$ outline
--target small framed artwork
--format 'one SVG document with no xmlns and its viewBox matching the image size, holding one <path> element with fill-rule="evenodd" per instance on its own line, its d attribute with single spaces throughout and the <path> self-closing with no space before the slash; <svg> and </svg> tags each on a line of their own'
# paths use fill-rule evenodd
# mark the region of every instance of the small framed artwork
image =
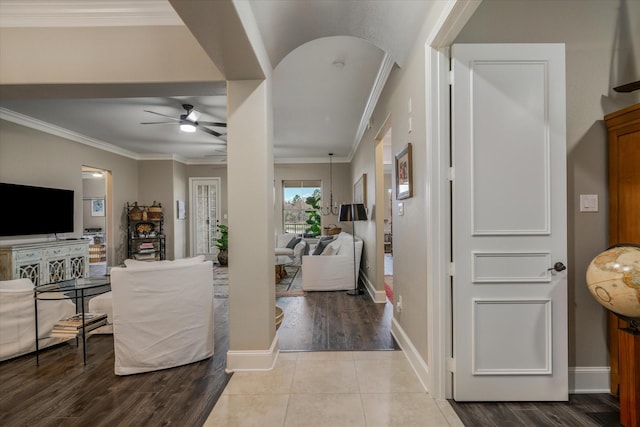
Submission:
<svg viewBox="0 0 640 427">
<path fill-rule="evenodd" d="M 361 203 L 367 206 L 366 181 L 366 173 L 363 173 L 356 183 L 354 185 L 354 203 Z"/>
<path fill-rule="evenodd" d="M 91 202 L 91 216 L 95 216 L 99 217 L 101 216 L 105 216 L 105 208 L 104 199 L 100 198 L 96 198 L 98 199 L 92 199 Z"/>
<path fill-rule="evenodd" d="M 176 208 L 177 214 L 177 219 L 183 220 L 186 219 L 186 214 L 185 201 L 183 200 L 177 200 L 177 210 Z"/>
<path fill-rule="evenodd" d="M 410 198 L 413 196 L 412 181 L 412 147 L 411 143 L 407 143 L 407 146 L 396 155 L 395 160 L 396 199 L 399 200 Z"/>
</svg>

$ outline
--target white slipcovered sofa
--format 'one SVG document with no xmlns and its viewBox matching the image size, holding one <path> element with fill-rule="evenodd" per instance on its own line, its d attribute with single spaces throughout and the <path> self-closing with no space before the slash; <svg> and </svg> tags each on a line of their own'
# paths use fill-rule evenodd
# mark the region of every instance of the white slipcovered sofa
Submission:
<svg viewBox="0 0 640 427">
<path fill-rule="evenodd" d="M 28 279 L 14 279 L 16 280 L 0 281 L 0 361 L 15 357 L 35 351 L 35 312 L 33 283 Z M 51 301 L 38 301 L 38 334 L 41 339 L 39 343 L 40 349 L 65 341 L 66 339 L 48 337 L 53 327 L 59 320 L 73 315 L 76 311 L 75 303 L 68 299 L 57 299 L 63 298 L 63 294 L 59 292 L 49 292 L 38 295 Z"/>
<path fill-rule="evenodd" d="M 354 289 L 354 267 L 353 238 L 351 234 L 342 232 L 326 245 L 321 240 L 309 250 L 310 254 L 302 257 L 302 269 L 303 291 L 330 291 Z M 355 237 L 355 247 L 356 277 L 359 278 L 360 263 L 363 246 L 363 242 L 359 237 Z M 318 250 L 318 244 L 323 247 Z"/>
<path fill-rule="evenodd" d="M 110 315 L 113 325 L 115 364 L 114 370 L 116 375 L 127 375 L 175 367 L 205 359 L 214 354 L 214 317 L 213 266 L 211 261 L 205 261 L 200 257 L 168 261 L 146 262 L 125 260 L 126 267 L 111 268 L 111 292 L 98 296 L 89 302 L 90 311 L 102 311 Z"/>
<path fill-rule="evenodd" d="M 286 233 L 282 234 L 276 234 L 275 239 L 275 256 L 281 256 L 285 255 L 291 257 L 293 261 L 293 265 L 299 266 L 302 261 L 302 257 L 308 250 L 308 246 L 305 240 L 296 234 L 292 233 Z"/>
</svg>

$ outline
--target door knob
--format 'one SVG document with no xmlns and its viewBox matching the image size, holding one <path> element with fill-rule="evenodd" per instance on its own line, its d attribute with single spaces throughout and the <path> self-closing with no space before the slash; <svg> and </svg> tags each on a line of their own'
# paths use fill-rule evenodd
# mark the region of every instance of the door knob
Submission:
<svg viewBox="0 0 640 427">
<path fill-rule="evenodd" d="M 550 268 L 546 271 L 550 271 L 553 270 L 557 272 L 562 272 L 560 271 L 566 270 L 566 266 L 561 262 L 556 262 L 553 267 Z"/>
</svg>

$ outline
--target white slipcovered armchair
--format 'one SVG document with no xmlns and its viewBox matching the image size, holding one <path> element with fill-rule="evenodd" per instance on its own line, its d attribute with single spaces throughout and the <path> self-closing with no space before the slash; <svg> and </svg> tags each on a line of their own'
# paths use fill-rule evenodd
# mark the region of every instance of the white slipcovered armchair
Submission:
<svg viewBox="0 0 640 427">
<path fill-rule="evenodd" d="M 353 238 L 351 234 L 342 231 L 335 239 L 322 248 L 322 252 L 313 254 L 322 241 L 315 247 L 310 248 L 310 255 L 303 256 L 302 269 L 303 291 L 325 291 L 348 290 L 354 289 L 354 253 Z M 363 241 L 356 236 L 355 241 L 355 252 L 356 278 L 359 278 L 360 264 L 363 246 Z"/>
<path fill-rule="evenodd" d="M 30 279 L 14 279 L 16 280 L 0 281 L 0 361 L 35 351 L 35 320 L 34 287 Z M 40 301 L 38 305 L 38 333 L 41 340 L 39 344 L 40 349 L 65 341 L 65 339 L 49 337 L 54 325 L 60 320 L 73 315 L 76 311 L 75 305 L 70 299 L 65 299 L 61 292 L 49 292 L 38 295 L 43 299 L 52 299 L 48 301 Z"/>
<path fill-rule="evenodd" d="M 199 259 L 152 262 L 113 268 L 111 274 L 115 371 L 116 375 L 127 375 L 179 366 L 205 359 L 214 354 L 214 314 L 213 269 L 212 262 Z"/>
<path fill-rule="evenodd" d="M 308 250 L 308 246 L 305 240 L 299 236 L 293 233 L 286 233 L 282 234 L 276 234 L 275 239 L 275 256 L 281 256 L 285 255 L 291 257 L 293 261 L 293 265 L 299 266 L 302 261 L 302 257 Z"/>
</svg>

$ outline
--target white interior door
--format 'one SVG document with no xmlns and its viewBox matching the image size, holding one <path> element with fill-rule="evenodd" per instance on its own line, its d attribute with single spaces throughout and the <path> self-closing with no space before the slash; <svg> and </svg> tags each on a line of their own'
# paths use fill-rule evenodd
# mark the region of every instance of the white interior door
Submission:
<svg viewBox="0 0 640 427">
<path fill-rule="evenodd" d="M 453 189 L 453 233 L 454 275 L 453 279 L 454 381 L 454 399 L 461 401 L 550 401 L 568 399 L 567 318 L 567 294 L 566 271 L 547 270 L 559 262 L 566 264 L 566 195 L 565 76 L 564 45 L 462 44 L 452 47 L 453 83 L 452 87 L 453 155 L 454 172 Z"/>
<path fill-rule="evenodd" d="M 220 218 L 220 178 L 190 178 L 190 191 L 189 206 L 191 229 L 191 256 L 204 255 L 206 259 L 213 260 L 217 253 L 217 249 L 215 246 L 215 239 L 217 235 L 217 228 Z"/>
</svg>

